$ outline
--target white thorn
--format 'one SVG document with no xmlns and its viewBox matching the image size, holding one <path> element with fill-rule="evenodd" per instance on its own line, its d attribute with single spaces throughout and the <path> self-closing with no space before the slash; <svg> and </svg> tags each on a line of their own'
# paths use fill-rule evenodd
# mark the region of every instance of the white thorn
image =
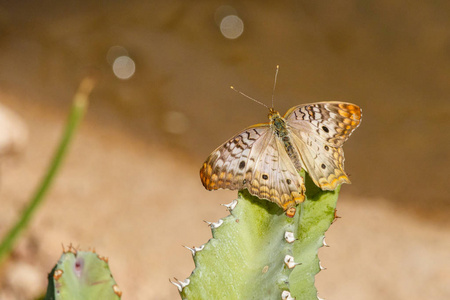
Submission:
<svg viewBox="0 0 450 300">
<path fill-rule="evenodd" d="M 326 243 L 325 238 L 324 236 L 322 243 L 323 241 L 323 246 L 327 247 L 331 247 Z"/>
<path fill-rule="evenodd" d="M 212 228 L 215 229 L 222 225 L 224 221 L 221 219 L 220 218 L 218 222 L 213 222 L 203 221 L 206 223 Z"/>
<path fill-rule="evenodd" d="M 179 292 L 183 291 L 182 290 L 182 288 L 181 284 L 178 283 L 173 281 L 170 279 L 169 280 L 170 282 L 178 288 Z"/>
<path fill-rule="evenodd" d="M 190 282 L 190 279 L 186 278 L 188 279 L 186 279 L 183 281 L 179 281 L 179 282 L 182 287 L 183 288 L 187 286 Z"/>
<path fill-rule="evenodd" d="M 295 298 L 291 296 L 290 292 L 285 290 L 285 291 L 282 292 L 281 296 L 282 300 L 295 300 Z"/>
<path fill-rule="evenodd" d="M 302 263 L 297 263 L 294 261 L 294 257 L 290 256 L 291 255 L 286 255 L 284 259 L 284 261 L 288 268 L 291 269 L 300 264 Z"/>
<path fill-rule="evenodd" d="M 189 248 L 191 247 L 185 246 L 183 244 L 183 248 L 184 247 L 192 252 L 192 255 L 195 255 L 196 251 L 194 248 Z"/>
<path fill-rule="evenodd" d="M 180 292 L 182 291 L 182 289 L 190 283 L 190 280 L 188 278 L 183 281 L 181 281 L 174 277 L 175 281 L 172 281 L 170 278 L 169 281 L 177 287 Z"/>
<path fill-rule="evenodd" d="M 237 205 L 238 201 L 236 199 L 231 202 L 232 203 L 226 204 L 221 204 L 224 206 L 230 211 L 232 211 L 235 207 Z"/>
<path fill-rule="evenodd" d="M 212 228 L 217 228 L 222 225 L 224 221 L 222 220 L 224 219 L 219 219 L 219 221 L 212 224 L 211 225 Z"/>
<path fill-rule="evenodd" d="M 321 261 L 319 261 L 319 264 L 320 270 L 326 270 L 326 268 L 321 265 Z"/>
<path fill-rule="evenodd" d="M 204 245 L 199 246 L 201 247 L 194 247 L 195 252 L 200 252 L 198 251 L 204 250 L 202 249 L 206 246 Z"/>
<path fill-rule="evenodd" d="M 296 240 L 294 236 L 294 233 L 292 232 L 286 231 L 284 237 L 286 241 L 286 242 L 291 243 L 292 243 Z"/>
</svg>

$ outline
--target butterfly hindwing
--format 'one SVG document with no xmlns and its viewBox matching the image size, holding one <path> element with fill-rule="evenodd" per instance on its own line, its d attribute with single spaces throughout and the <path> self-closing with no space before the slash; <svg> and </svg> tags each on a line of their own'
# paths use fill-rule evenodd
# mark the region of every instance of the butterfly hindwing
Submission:
<svg viewBox="0 0 450 300">
<path fill-rule="evenodd" d="M 302 162 L 303 162 L 308 173 L 316 185 L 325 190 L 334 190 L 339 185 L 343 183 L 351 183 L 343 169 L 344 165 L 344 154 L 341 147 L 324 146 L 324 142 L 311 135 L 302 132 L 299 137 L 296 133 L 292 133 L 292 139 L 297 150 L 301 155 Z"/>
<path fill-rule="evenodd" d="M 255 152 L 257 158 L 251 178 L 247 181 L 245 186 L 250 193 L 260 198 L 267 199 L 278 204 L 285 210 L 304 200 L 304 183 L 303 179 L 298 173 L 286 152 L 281 142 L 272 131 L 264 138 L 268 141 L 264 148 Z M 252 170 L 248 170 L 247 173 L 248 174 Z"/>
</svg>

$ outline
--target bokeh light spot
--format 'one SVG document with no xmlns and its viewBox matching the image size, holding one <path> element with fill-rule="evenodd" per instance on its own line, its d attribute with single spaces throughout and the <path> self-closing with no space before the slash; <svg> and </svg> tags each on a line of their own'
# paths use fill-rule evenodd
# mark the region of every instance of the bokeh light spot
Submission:
<svg viewBox="0 0 450 300">
<path fill-rule="evenodd" d="M 112 68 L 115 75 L 117 77 L 124 80 L 128 79 L 134 75 L 135 71 L 135 64 L 134 62 L 130 57 L 126 56 L 120 56 L 115 59 Z"/>
<path fill-rule="evenodd" d="M 244 29 L 244 24 L 243 22 L 238 16 L 234 15 L 229 15 L 225 17 L 221 21 L 220 25 L 220 29 L 223 36 L 229 39 L 235 39 L 239 37 L 243 33 Z"/>
</svg>

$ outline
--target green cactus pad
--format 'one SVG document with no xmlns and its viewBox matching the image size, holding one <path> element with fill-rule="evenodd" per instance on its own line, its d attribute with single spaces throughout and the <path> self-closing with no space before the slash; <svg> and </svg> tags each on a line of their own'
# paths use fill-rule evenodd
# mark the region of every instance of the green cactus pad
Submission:
<svg viewBox="0 0 450 300">
<path fill-rule="evenodd" d="M 306 201 L 298 206 L 294 217 L 290 218 L 275 204 L 250 195 L 246 190 L 239 192 L 238 204 L 231 210 L 231 214 L 223 219 L 223 223 L 217 227 L 220 223 L 211 223 L 213 237 L 200 252 L 193 250 L 195 269 L 187 281 L 179 285 L 181 297 L 189 300 L 206 299 L 291 299 L 304 300 L 317 299 L 317 291 L 314 286 L 315 275 L 320 271 L 318 256 L 318 250 L 323 244 L 324 234 L 334 219 L 339 188 L 334 191 L 323 191 L 316 187 L 310 178 L 306 176 Z"/>
<path fill-rule="evenodd" d="M 46 300 L 54 299 L 57 300 L 84 300 L 93 299 L 116 300 L 120 299 L 122 294 L 112 276 L 108 265 L 107 258 L 100 256 L 93 252 L 78 251 L 71 247 L 63 253 L 60 259 L 49 276 L 49 285 L 47 291 Z"/>
</svg>

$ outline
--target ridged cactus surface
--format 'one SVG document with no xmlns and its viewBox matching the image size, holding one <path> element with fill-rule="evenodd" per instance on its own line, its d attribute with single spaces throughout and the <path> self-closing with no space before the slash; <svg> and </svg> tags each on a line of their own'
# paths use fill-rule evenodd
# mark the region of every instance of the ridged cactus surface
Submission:
<svg viewBox="0 0 450 300">
<path fill-rule="evenodd" d="M 310 300 L 317 299 L 317 292 L 314 286 L 315 275 L 321 270 L 317 254 L 319 248 L 324 245 L 324 234 L 334 219 L 336 203 L 339 190 L 331 191 L 321 191 L 306 175 L 306 201 L 297 207 L 297 212 L 293 218 L 288 218 L 276 204 L 251 196 L 246 190 L 239 192 L 239 198 L 229 206 L 230 215 L 216 223 L 210 224 L 213 237 L 202 247 L 191 249 L 196 268 L 187 280 L 175 282 L 183 299 L 285 299 Z"/>
<path fill-rule="evenodd" d="M 69 246 L 69 250 L 64 252 L 49 276 L 49 285 L 47 291 L 46 300 L 91 300 L 101 299 L 108 300 L 116 300 L 120 299 L 122 293 L 118 287 L 111 274 L 108 264 L 108 259 L 99 255 L 94 252 L 84 251 L 78 251 Z"/>
</svg>

